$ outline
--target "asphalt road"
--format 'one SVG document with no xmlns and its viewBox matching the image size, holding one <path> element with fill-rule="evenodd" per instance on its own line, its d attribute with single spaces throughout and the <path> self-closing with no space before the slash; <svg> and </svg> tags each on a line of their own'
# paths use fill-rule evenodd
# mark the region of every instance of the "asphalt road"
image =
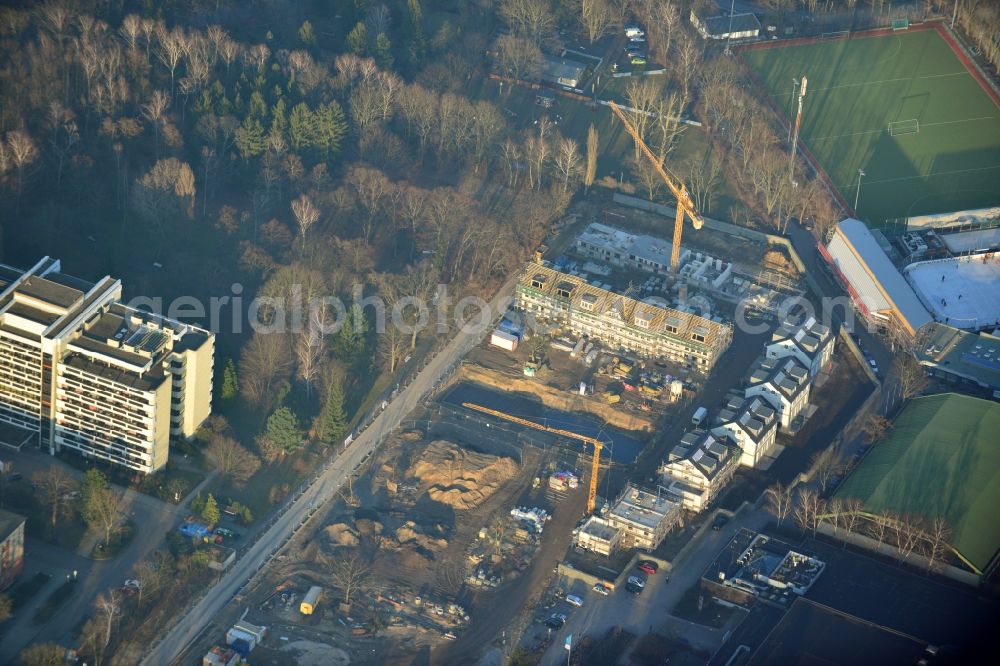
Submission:
<svg viewBox="0 0 1000 666">
<path fill-rule="evenodd" d="M 481 339 L 482 331 L 460 330 L 444 349 L 429 361 L 408 386 L 393 398 L 365 430 L 338 457 L 327 464 L 312 483 L 293 498 L 264 534 L 230 569 L 166 634 L 161 642 L 151 648 L 142 664 L 157 665 L 173 663 L 232 598 L 291 538 L 294 533 L 321 506 L 334 499 L 350 475 L 424 398 L 471 348 Z M 516 279 L 511 279 L 491 301 L 492 312 L 498 314 L 505 311 Z"/>
<path fill-rule="evenodd" d="M 712 653 L 724 642 L 724 631 L 691 622 L 669 614 L 688 589 L 698 582 L 703 572 L 740 528 L 759 530 L 772 518 L 764 511 L 747 506 L 739 512 L 719 531 L 709 529 L 711 521 L 706 518 L 704 526 L 673 562 L 669 577 L 664 569 L 648 577 L 646 587 L 640 595 L 633 595 L 622 587 L 605 598 L 587 587 L 572 588 L 571 592 L 584 598 L 584 605 L 578 609 L 563 603 L 552 611 L 565 612 L 568 617 L 567 623 L 557 633 L 540 662 L 544 666 L 560 666 L 566 659 L 564 644 L 566 636 L 573 634 L 574 644 L 586 635 L 598 638 L 617 625 L 639 637 L 651 630 L 667 634 L 674 632 L 685 637 L 692 646 Z"/>
</svg>

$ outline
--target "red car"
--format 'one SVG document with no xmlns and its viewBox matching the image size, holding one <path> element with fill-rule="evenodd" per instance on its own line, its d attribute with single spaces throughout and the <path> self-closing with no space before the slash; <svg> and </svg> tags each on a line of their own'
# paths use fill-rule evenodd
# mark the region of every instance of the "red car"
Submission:
<svg viewBox="0 0 1000 666">
<path fill-rule="evenodd" d="M 658 570 L 658 565 L 656 562 L 649 560 L 643 560 L 639 562 L 638 567 L 639 570 L 651 575 L 655 574 Z"/>
</svg>

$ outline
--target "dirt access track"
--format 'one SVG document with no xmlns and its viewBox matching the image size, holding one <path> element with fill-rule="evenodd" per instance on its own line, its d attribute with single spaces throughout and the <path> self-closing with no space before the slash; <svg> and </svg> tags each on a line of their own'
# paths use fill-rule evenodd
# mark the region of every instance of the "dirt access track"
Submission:
<svg viewBox="0 0 1000 666">
<path fill-rule="evenodd" d="M 537 397 L 545 407 L 567 412 L 582 412 L 594 415 L 605 421 L 609 425 L 623 430 L 642 431 L 651 431 L 655 425 L 651 419 L 640 415 L 625 413 L 592 396 L 581 396 L 577 393 L 553 387 L 538 380 L 486 368 L 478 365 L 463 364 L 454 375 L 455 383 L 466 380 L 506 392 L 522 393 Z"/>
</svg>

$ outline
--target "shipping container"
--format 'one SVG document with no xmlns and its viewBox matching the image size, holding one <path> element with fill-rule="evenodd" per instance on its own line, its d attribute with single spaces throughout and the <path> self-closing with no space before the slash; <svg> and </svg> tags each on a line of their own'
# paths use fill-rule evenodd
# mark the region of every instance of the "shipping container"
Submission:
<svg viewBox="0 0 1000 666">
<path fill-rule="evenodd" d="M 323 589 L 318 586 L 311 586 L 300 604 L 300 613 L 304 615 L 312 615 L 319 603 L 322 597 Z"/>
<path fill-rule="evenodd" d="M 498 329 L 492 333 L 490 340 L 490 345 L 510 351 L 516 350 L 518 343 L 518 337 Z"/>
</svg>

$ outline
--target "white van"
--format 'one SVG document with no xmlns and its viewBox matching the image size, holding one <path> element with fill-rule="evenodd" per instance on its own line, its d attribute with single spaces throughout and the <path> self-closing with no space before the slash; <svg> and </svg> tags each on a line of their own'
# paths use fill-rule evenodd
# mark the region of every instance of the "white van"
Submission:
<svg viewBox="0 0 1000 666">
<path fill-rule="evenodd" d="M 696 426 L 700 425 L 707 415 L 707 409 L 704 407 L 699 407 L 695 412 L 692 417 L 692 424 Z"/>
</svg>

